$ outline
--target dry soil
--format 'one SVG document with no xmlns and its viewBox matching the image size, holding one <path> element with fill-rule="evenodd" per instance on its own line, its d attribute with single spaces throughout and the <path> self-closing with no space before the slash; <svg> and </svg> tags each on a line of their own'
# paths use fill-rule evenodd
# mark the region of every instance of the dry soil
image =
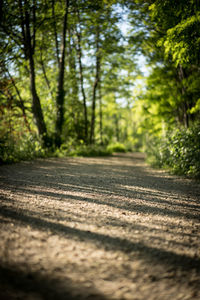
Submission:
<svg viewBox="0 0 200 300">
<path fill-rule="evenodd" d="M 117 154 L 111 157 L 95 158 L 53 158 L 22 163 L 0 167 L 0 299 L 13 299 L 36 300 L 48 299 L 79 300 L 87 299 L 94 300 L 137 300 L 200 300 L 200 186 L 199 182 L 170 175 L 163 171 L 152 169 L 145 164 L 143 154 Z"/>
</svg>

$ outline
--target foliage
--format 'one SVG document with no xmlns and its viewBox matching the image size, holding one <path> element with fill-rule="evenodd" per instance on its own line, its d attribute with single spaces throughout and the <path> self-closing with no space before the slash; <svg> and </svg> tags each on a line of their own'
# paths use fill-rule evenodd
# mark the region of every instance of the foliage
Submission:
<svg viewBox="0 0 200 300">
<path fill-rule="evenodd" d="M 120 152 L 124 153 L 122 152 L 127 152 L 125 145 L 121 143 L 113 143 L 115 144 L 111 144 L 107 146 L 107 150 L 111 152 L 112 153 L 116 152 Z"/>
<path fill-rule="evenodd" d="M 57 1 L 52 0 L 40 1 L 34 0 L 18 1 L 4 0 L 2 8 L 3 16 L 0 22 L 0 64 L 1 68 L 0 89 L 0 160 L 4 162 L 13 162 L 23 159 L 30 159 L 34 157 L 52 155 L 58 156 L 77 155 L 87 156 L 106 155 L 116 152 L 137 151 L 144 150 L 148 152 L 148 157 L 161 167 L 169 167 L 175 172 L 197 176 L 199 171 L 198 158 L 199 137 L 197 120 L 200 116 L 200 55 L 200 37 L 199 33 L 200 11 L 196 0 L 163 1 L 159 0 L 125 0 L 74 1 L 63 0 Z M 146 57 L 150 70 L 145 78 L 136 63 L 142 52 Z"/>
<path fill-rule="evenodd" d="M 24 134 L 17 138 L 17 139 L 13 136 L 8 138 L 7 136 L 3 136 L 5 137 L 0 139 L 0 163 L 13 163 L 18 162 L 22 160 L 30 160 L 39 157 L 44 157 L 50 154 L 48 153 L 50 152 L 45 151 L 43 147 L 42 146 L 42 142 L 37 139 L 39 138 L 33 136 L 28 133 L 24 133 Z"/>
<path fill-rule="evenodd" d="M 171 131 L 166 132 L 165 137 L 160 138 L 153 136 L 149 141 L 146 149 L 148 156 L 148 160 L 152 165 L 167 168 L 169 168 L 173 173 L 195 177 L 200 177 L 200 125 L 198 122 L 188 129 L 182 128 Z"/>
<path fill-rule="evenodd" d="M 61 144 L 63 145 L 59 148 L 61 149 L 56 149 L 53 155 L 58 157 L 73 156 L 84 156 L 88 157 L 97 156 L 105 156 L 113 154 L 104 146 L 96 144 L 97 145 L 85 145 L 82 141 L 82 143 L 77 144 L 76 140 L 70 139 L 72 140 L 67 143 L 69 144 Z"/>
<path fill-rule="evenodd" d="M 115 100 L 117 101 L 125 92 L 125 88 L 121 92 L 122 69 L 129 69 L 129 73 L 135 73 L 135 65 L 132 59 L 128 58 L 129 54 L 125 49 L 125 45 L 119 25 L 121 16 L 116 9 L 116 1 L 109 2 L 100 0 L 96 3 L 90 1 L 86 3 L 80 0 L 76 1 L 34 1 L 30 0 L 14 2 L 10 0 L 5 0 L 2 7 L 3 17 L 0 24 L 1 48 L 0 52 L 1 56 L 2 76 L 6 81 L 10 81 L 10 73 L 13 78 L 13 87 L 9 82 L 9 95 L 11 91 L 11 98 L 23 105 L 23 113 L 31 127 L 38 131 L 39 139 L 44 139 L 46 147 L 68 143 L 71 138 L 76 139 L 77 146 L 83 139 L 86 145 L 91 134 L 90 143 L 103 143 L 109 139 L 108 133 L 113 126 L 114 120 L 104 127 L 107 117 L 112 119 L 111 112 L 108 103 L 103 104 L 103 99 L 108 90 L 108 86 L 114 86 Z M 120 120 L 120 106 L 114 103 L 115 119 Z M 5 108 L 8 98 L 7 90 L 1 98 L 4 103 L 3 114 L 8 114 Z M 13 107 L 8 111 L 13 125 L 15 122 L 15 113 Z M 118 139 L 122 137 L 120 127 L 117 134 L 115 129 L 113 135 L 118 134 Z M 123 81 L 129 81 L 128 74 L 123 76 Z M 129 96 L 127 91 L 123 97 L 126 102 Z M 65 62 L 63 61 L 61 70 L 61 61 L 65 53 Z M 94 64 L 98 61 L 98 67 Z M 22 125 L 21 131 L 25 130 Z M 63 43 L 65 40 L 65 48 Z"/>
<path fill-rule="evenodd" d="M 171 57 L 177 66 L 180 64 L 186 67 L 188 63 L 196 64 L 199 59 L 200 45 L 200 36 L 199 32 L 200 20 L 200 11 L 199 6 L 195 0 L 183 0 L 177 1 L 173 3 L 169 0 L 166 1 L 156 0 L 151 5 L 149 8 L 151 17 L 155 23 L 158 30 L 158 27 L 160 31 L 160 35 L 158 38 L 157 43 L 159 46 L 163 45 L 166 55 Z"/>
<path fill-rule="evenodd" d="M 130 13 L 130 22 L 134 26 L 130 33 L 129 43 L 135 43 L 135 49 L 146 55 L 151 70 L 146 79 L 141 79 L 146 88 L 142 88 L 136 94 L 134 98 L 133 110 L 134 114 L 134 126 L 133 137 L 139 141 L 143 145 L 142 149 L 148 153 L 148 159 L 151 163 L 161 167 L 167 167 L 177 173 L 195 176 L 199 176 L 199 126 L 197 122 L 200 116 L 199 105 L 200 83 L 200 71 L 199 66 L 200 58 L 199 44 L 200 38 L 199 31 L 200 13 L 199 6 L 195 0 L 166 1 L 158 0 L 148 1 L 138 0 L 133 3 L 127 0 L 130 9 L 138 12 L 134 14 Z M 134 29 L 139 21 L 138 31 Z"/>
</svg>

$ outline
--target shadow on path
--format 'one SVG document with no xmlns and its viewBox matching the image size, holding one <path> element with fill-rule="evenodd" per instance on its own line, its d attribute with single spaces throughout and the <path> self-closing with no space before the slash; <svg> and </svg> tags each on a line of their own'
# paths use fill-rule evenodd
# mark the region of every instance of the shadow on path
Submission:
<svg viewBox="0 0 200 300">
<path fill-rule="evenodd" d="M 105 300 L 108 299 L 93 288 L 90 288 L 90 292 L 89 290 L 77 283 L 72 282 L 69 278 L 65 278 L 65 280 L 61 281 L 55 277 L 51 275 L 42 275 L 41 273 L 33 272 L 27 272 L 22 270 L 19 265 L 0 265 L 0 300 L 29 299 L 31 295 L 33 297 L 32 299 L 39 300 L 43 299 L 48 300 L 53 300 L 57 299 L 62 300 L 85 300 L 83 299 L 92 300 Z M 18 295 L 16 299 L 16 294 Z"/>
<path fill-rule="evenodd" d="M 12 222 L 51 234 L 55 234 L 67 239 L 94 245 L 98 248 L 108 251 L 120 251 L 131 259 L 141 258 L 144 264 L 151 266 L 164 266 L 165 271 L 170 268 L 178 272 L 182 272 L 179 278 L 186 276 L 186 282 L 193 271 L 200 277 L 200 258 L 196 256 L 190 256 L 190 251 L 180 254 L 176 253 L 176 247 L 179 243 L 182 252 L 190 247 L 189 239 L 181 239 L 185 236 L 192 236 L 192 225 L 199 226 L 200 213 L 199 191 L 194 183 L 192 189 L 189 181 L 176 181 L 175 177 L 166 176 L 155 171 L 151 173 L 143 164 L 143 157 L 139 155 L 128 155 L 124 154 L 108 158 L 74 159 L 53 159 L 43 160 L 32 163 L 24 163 L 14 166 L 2 167 L 0 187 L 5 194 L 1 197 L 0 222 Z M 25 295 L 32 293 L 43 299 L 81 300 L 85 299 L 106 300 L 105 296 L 93 288 L 88 289 L 77 282 L 72 282 L 66 275 L 65 282 L 56 278 L 56 274 L 45 276 L 40 273 L 25 272 L 19 264 L 13 265 L 2 263 L 0 270 L 0 288 L 3 286 L 7 292 L 14 295 L 16 290 Z M 95 204 L 100 215 L 102 207 L 112 213 L 134 215 L 140 214 L 144 217 L 154 218 L 151 225 L 156 235 L 151 234 L 151 230 L 146 223 L 142 225 L 138 223 L 131 225 L 127 223 L 125 218 L 118 219 L 107 218 L 109 228 L 120 229 L 127 225 L 131 231 L 131 235 L 113 236 L 107 232 L 101 233 L 72 227 L 60 223 L 68 216 L 70 221 L 83 222 L 87 225 L 88 220 L 85 213 L 81 217 L 80 210 L 84 203 Z M 149 245 L 145 244 L 145 239 L 136 240 L 131 236 L 133 228 L 138 230 L 137 237 L 146 232 L 150 240 Z M 172 251 L 164 243 L 164 232 L 167 226 L 168 234 L 172 229 Z M 174 219 L 184 221 L 185 225 L 178 231 Z M 79 212 L 66 210 L 69 202 L 75 209 L 79 203 Z M 200 280 L 193 282 L 193 286 L 198 290 L 200 285 Z M 167 224 L 161 224 L 163 215 L 168 217 Z M 105 220 L 106 216 L 100 216 L 98 226 Z M 0 291 L 0 299 L 6 299 L 6 294 Z M 45 220 L 45 208 L 49 214 Z M 163 241 L 154 245 L 152 241 L 159 241 Z M 44 198 L 48 201 L 47 208 L 45 204 Z M 29 196 L 32 202 L 29 207 Z M 160 223 L 156 230 L 156 222 Z M 55 207 L 53 202 L 59 202 Z M 52 213 L 57 210 L 57 216 Z M 21 298 L 26 300 L 26 295 Z M 23 201 L 19 198 L 23 196 Z"/>
<path fill-rule="evenodd" d="M 81 230 L 76 228 L 72 228 L 68 226 L 64 225 L 58 223 L 50 222 L 46 220 L 31 216 L 26 215 L 24 211 L 19 211 L 18 213 L 12 210 L 6 209 L 1 209 L 0 215 L 4 216 L 9 217 L 22 223 L 43 231 L 51 231 L 52 234 L 58 234 L 66 237 L 67 238 L 95 243 L 98 247 L 102 247 L 108 251 L 113 251 L 118 250 L 128 254 L 129 253 L 135 253 L 140 255 L 146 262 L 150 262 L 156 264 L 162 264 L 177 268 L 185 271 L 189 270 L 194 269 L 200 274 L 200 259 L 187 256 L 188 255 L 180 255 L 170 251 L 165 250 L 160 248 L 150 247 L 140 242 L 133 242 L 126 239 L 122 239 L 118 237 L 114 237 L 104 234 Z"/>
</svg>

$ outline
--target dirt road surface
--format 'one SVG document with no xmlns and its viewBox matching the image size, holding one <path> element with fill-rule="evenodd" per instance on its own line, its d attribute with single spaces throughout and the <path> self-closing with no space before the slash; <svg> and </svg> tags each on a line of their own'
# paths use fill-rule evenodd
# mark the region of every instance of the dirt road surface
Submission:
<svg viewBox="0 0 200 300">
<path fill-rule="evenodd" d="M 94 300 L 177 300 L 200 299 L 200 186 L 198 182 L 170 175 L 163 171 L 152 169 L 146 165 L 142 154 L 117 154 L 111 157 L 99 158 L 53 158 L 22 163 L 0 167 L 0 300 L 9 299 L 40 300 L 44 299 L 81 300 L 85 299 Z"/>
</svg>

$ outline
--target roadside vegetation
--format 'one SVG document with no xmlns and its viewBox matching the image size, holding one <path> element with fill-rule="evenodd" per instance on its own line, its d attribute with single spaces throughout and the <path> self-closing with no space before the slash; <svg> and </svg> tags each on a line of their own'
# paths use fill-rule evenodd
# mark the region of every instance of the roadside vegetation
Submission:
<svg viewBox="0 0 200 300">
<path fill-rule="evenodd" d="M 143 0 L 132 1 L 126 0 L 71 1 L 65 0 L 59 1 L 3 0 L 0 14 L 1 57 L 0 98 L 0 163 L 11 163 L 38 157 L 57 156 L 94 156 L 109 155 L 115 152 L 142 151 L 147 154 L 147 161 L 154 166 L 165 168 L 175 173 L 200 178 L 200 36 L 199 32 L 200 20 L 200 8 L 195 0 L 166 1 L 158 0 L 147 1 Z"/>
</svg>

